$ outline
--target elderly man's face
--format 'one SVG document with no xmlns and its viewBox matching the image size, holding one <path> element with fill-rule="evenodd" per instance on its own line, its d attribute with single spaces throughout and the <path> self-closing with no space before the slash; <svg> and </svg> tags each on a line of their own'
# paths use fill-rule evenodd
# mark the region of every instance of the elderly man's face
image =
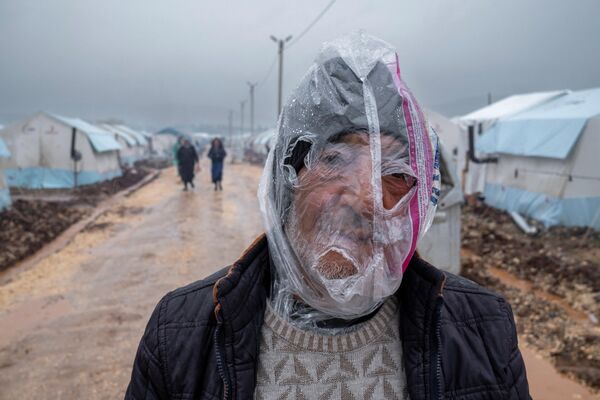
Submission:
<svg viewBox="0 0 600 400">
<path fill-rule="evenodd" d="M 320 247 L 327 239 L 335 242 L 333 249 L 321 254 L 315 267 L 325 279 L 338 279 L 347 277 L 359 272 L 360 265 L 366 265 L 373 252 L 373 215 L 376 202 L 381 201 L 386 217 L 393 217 L 397 205 L 416 183 L 406 166 L 407 150 L 405 145 L 391 136 L 381 134 L 381 199 L 375 199 L 374 184 L 379 186 L 379 182 L 373 182 L 372 169 L 372 157 L 369 141 L 369 136 L 365 133 L 353 133 L 342 136 L 338 142 L 328 144 L 313 163 L 310 169 L 304 168 L 298 174 L 298 185 L 294 197 L 294 207 L 298 216 L 297 232 L 308 246 Z M 347 254 L 352 254 L 356 262 L 349 261 Z"/>
</svg>

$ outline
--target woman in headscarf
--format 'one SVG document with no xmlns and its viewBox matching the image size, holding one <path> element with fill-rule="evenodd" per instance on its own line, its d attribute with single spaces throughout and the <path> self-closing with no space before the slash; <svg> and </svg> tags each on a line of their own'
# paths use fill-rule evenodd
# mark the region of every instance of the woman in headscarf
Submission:
<svg viewBox="0 0 600 400">
<path fill-rule="evenodd" d="M 214 191 L 222 190 L 222 183 L 221 185 L 223 171 L 224 159 L 227 154 L 223 146 L 222 141 L 218 138 L 214 138 L 211 143 L 211 146 L 208 152 L 208 156 L 212 162 L 212 166 L 211 171 L 212 181 L 214 185 Z"/>
<path fill-rule="evenodd" d="M 178 169 L 182 180 L 184 184 L 184 191 L 188 191 L 188 183 L 193 188 L 195 187 L 193 182 L 195 174 L 199 169 L 199 161 L 197 153 L 194 147 L 191 143 L 189 139 L 183 139 L 183 143 L 177 151 Z"/>
</svg>

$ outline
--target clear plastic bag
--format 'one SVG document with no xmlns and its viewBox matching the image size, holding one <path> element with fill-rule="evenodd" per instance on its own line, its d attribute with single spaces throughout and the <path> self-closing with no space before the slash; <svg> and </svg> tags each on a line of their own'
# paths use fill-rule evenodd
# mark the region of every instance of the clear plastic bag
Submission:
<svg viewBox="0 0 600 400">
<path fill-rule="evenodd" d="M 438 198 L 440 181 L 437 137 L 425 119 L 423 112 L 400 76 L 398 57 L 390 45 L 361 31 L 325 44 L 315 62 L 287 102 L 279 119 L 276 143 L 269 154 L 261 181 L 258 195 L 269 244 L 273 278 L 271 302 L 276 312 L 305 327 L 317 326 L 320 321 L 333 318 L 354 319 L 372 312 L 400 286 L 403 273 L 415 251 L 418 239 L 425 233 L 432 221 Z"/>
</svg>

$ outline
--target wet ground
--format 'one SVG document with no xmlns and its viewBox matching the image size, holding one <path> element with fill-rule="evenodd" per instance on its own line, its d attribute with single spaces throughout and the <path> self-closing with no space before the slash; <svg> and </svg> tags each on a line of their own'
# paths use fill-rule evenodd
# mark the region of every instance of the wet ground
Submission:
<svg viewBox="0 0 600 400">
<path fill-rule="evenodd" d="M 600 388 L 600 325 L 597 320 L 600 313 L 600 233 L 578 228 L 559 228 L 541 229 L 537 235 L 528 235 L 520 231 L 508 215 L 476 201 L 470 201 L 463 209 L 462 228 L 462 257 L 463 275 L 505 296 L 511 304 L 514 312 L 521 343 L 550 361 L 559 371 L 599 392 Z"/>
<path fill-rule="evenodd" d="M 71 189 L 33 189 L 11 188 L 12 206 L 0 212 L 0 272 L 31 255 L 48 243 L 63 235 L 64 231 L 71 228 L 76 222 L 93 215 L 108 202 L 112 202 L 114 198 L 122 196 L 142 185 L 157 175 L 156 169 L 142 167 L 124 169 L 122 176 L 103 182 Z"/>
<path fill-rule="evenodd" d="M 21 272 L 18 266 L 11 271 L 9 276 L 0 276 L 0 282 L 8 280 L 0 288 L 0 399 L 111 399 L 122 398 L 127 384 L 136 347 L 150 313 L 162 295 L 175 288 L 206 276 L 236 259 L 244 249 L 261 231 L 256 194 L 259 167 L 226 164 L 224 192 L 214 192 L 207 176 L 207 164 L 203 169 L 195 191 L 183 192 L 177 182 L 173 168 L 164 170 L 160 177 L 121 202 L 74 238 L 66 247 Z"/>
<path fill-rule="evenodd" d="M 243 250 L 261 231 L 256 192 L 260 171 L 256 166 L 226 164 L 224 192 L 214 192 L 208 180 L 208 166 L 204 165 L 195 192 L 183 192 L 176 179 L 174 168 L 163 170 L 159 177 L 130 196 L 119 201 L 63 247 L 32 263 L 15 267 L 0 276 L 0 399 L 121 399 L 127 384 L 136 347 L 150 313 L 162 295 L 175 288 L 201 278 L 236 259 Z M 522 348 L 526 360 L 533 399 L 555 400 L 596 398 L 583 386 L 558 374 L 552 365 L 532 349 Z"/>
</svg>

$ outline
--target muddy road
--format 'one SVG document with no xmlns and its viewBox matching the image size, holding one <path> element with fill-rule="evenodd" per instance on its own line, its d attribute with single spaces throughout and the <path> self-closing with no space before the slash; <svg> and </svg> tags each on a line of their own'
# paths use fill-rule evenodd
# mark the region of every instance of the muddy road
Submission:
<svg viewBox="0 0 600 400">
<path fill-rule="evenodd" d="M 79 234 L 66 247 L 26 270 L 19 271 L 18 265 L 0 277 L 0 399 L 111 399 L 122 398 L 127 384 L 136 347 L 152 309 L 162 295 L 175 288 L 202 278 L 236 259 L 244 249 L 261 231 L 256 192 L 260 168 L 246 165 L 226 165 L 223 192 L 214 192 L 208 178 L 208 165 L 204 164 L 194 192 L 183 192 L 176 179 L 174 168 L 164 170 L 160 177 L 121 202 Z"/>
<path fill-rule="evenodd" d="M 76 235 L 70 243 L 34 264 L 17 266 L 0 275 L 0 399 L 118 399 L 123 397 L 138 342 L 154 305 L 168 291 L 199 279 L 232 262 L 262 230 L 256 197 L 260 168 L 248 165 L 225 165 L 224 192 L 214 192 L 208 178 L 208 166 L 205 162 L 194 192 L 182 192 L 173 168 L 162 171 L 159 178 L 118 202 L 90 226 Z M 560 400 L 596 398 L 584 387 L 558 374 L 548 362 L 531 350 L 524 349 L 534 399 Z"/>
</svg>

